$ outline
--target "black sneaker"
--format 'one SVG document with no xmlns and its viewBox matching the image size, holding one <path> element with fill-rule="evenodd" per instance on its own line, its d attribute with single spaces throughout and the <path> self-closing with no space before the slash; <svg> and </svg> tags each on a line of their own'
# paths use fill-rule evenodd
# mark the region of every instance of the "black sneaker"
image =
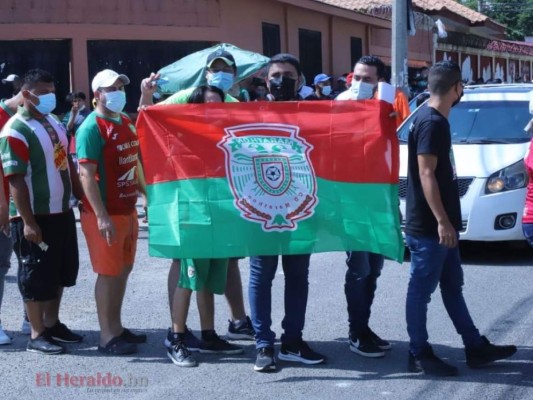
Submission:
<svg viewBox="0 0 533 400">
<path fill-rule="evenodd" d="M 491 344 L 485 336 L 481 337 L 483 343 L 481 346 L 473 348 L 465 348 L 466 362 L 469 367 L 474 368 L 479 367 L 494 361 L 508 358 L 515 354 L 517 350 L 516 346 L 512 345 L 497 345 Z"/>
<path fill-rule="evenodd" d="M 48 355 L 60 354 L 64 352 L 64 348 L 51 338 L 45 333 L 44 333 L 34 339 L 29 338 L 26 349 L 29 352 L 33 352 Z"/>
<path fill-rule="evenodd" d="M 83 338 L 82 336 L 75 333 L 70 330 L 66 325 L 62 323 L 58 320 L 58 322 L 52 327 L 46 329 L 46 334 L 53 339 L 59 342 L 68 343 L 78 343 L 82 342 Z"/>
<path fill-rule="evenodd" d="M 123 327 L 123 331 L 121 335 L 120 335 L 126 342 L 130 343 L 139 344 L 146 343 L 147 339 L 147 335 L 145 334 L 135 334 L 128 329 Z"/>
<path fill-rule="evenodd" d="M 385 357 L 385 351 L 380 348 L 370 336 L 364 336 L 360 338 L 354 338 L 351 334 L 349 337 L 349 345 L 350 351 L 355 353 L 364 357 L 373 358 Z"/>
<path fill-rule="evenodd" d="M 457 368 L 444 362 L 434 354 L 431 347 L 426 347 L 419 356 L 414 356 L 409 350 L 409 356 L 408 369 L 410 372 L 423 373 L 427 375 L 440 376 L 457 376 L 459 372 Z"/>
<path fill-rule="evenodd" d="M 264 347 L 257 350 L 257 354 L 256 361 L 254 366 L 254 370 L 258 372 L 268 372 L 275 371 L 276 367 L 274 355 L 274 349 L 271 347 Z"/>
<path fill-rule="evenodd" d="M 368 327 L 367 334 L 368 336 L 374 343 L 376 345 L 382 350 L 390 350 L 392 347 L 389 341 L 383 339 L 376 334 L 369 328 Z"/>
<path fill-rule="evenodd" d="M 191 352 L 198 352 L 200 348 L 200 341 L 192 332 L 190 328 L 186 328 L 185 337 L 185 344 L 187 348 Z M 171 349 L 173 346 L 178 340 L 177 334 L 173 332 L 171 328 L 168 328 L 167 335 L 164 341 L 164 344 L 167 349 Z"/>
<path fill-rule="evenodd" d="M 234 345 L 225 340 L 221 339 L 214 331 L 208 341 L 203 339 L 200 343 L 199 352 L 207 354 L 232 354 L 230 355 L 242 354 L 244 350 L 242 347 Z"/>
<path fill-rule="evenodd" d="M 255 340 L 255 333 L 250 319 L 247 315 L 246 318 L 243 322 L 242 320 L 237 326 L 233 321 L 229 320 L 228 330 L 226 335 L 229 340 Z"/>
<path fill-rule="evenodd" d="M 167 350 L 167 355 L 175 365 L 182 367 L 194 367 L 198 365 L 197 361 L 194 358 L 191 354 L 185 343 L 181 341 L 176 341 L 170 349 Z"/>
<path fill-rule="evenodd" d="M 325 361 L 325 357 L 322 355 L 312 350 L 306 342 L 300 339 L 298 342 L 288 344 L 282 343 L 278 358 L 285 361 L 300 362 L 306 364 L 317 364 L 321 363 Z"/>
</svg>

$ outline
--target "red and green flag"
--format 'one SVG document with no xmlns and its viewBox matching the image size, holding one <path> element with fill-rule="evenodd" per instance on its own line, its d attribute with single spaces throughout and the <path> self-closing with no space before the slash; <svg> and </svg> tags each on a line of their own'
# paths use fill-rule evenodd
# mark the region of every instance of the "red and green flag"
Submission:
<svg viewBox="0 0 533 400">
<path fill-rule="evenodd" d="M 391 106 L 385 102 L 372 100 L 368 101 L 251 103 L 153 106 L 141 112 L 137 124 L 148 195 L 149 235 L 149 249 L 152 256 L 172 258 L 220 258 L 259 255 L 297 254 L 350 250 L 371 251 L 399 261 L 403 259 L 403 240 L 401 235 L 398 206 L 398 176 L 399 150 Z"/>
</svg>

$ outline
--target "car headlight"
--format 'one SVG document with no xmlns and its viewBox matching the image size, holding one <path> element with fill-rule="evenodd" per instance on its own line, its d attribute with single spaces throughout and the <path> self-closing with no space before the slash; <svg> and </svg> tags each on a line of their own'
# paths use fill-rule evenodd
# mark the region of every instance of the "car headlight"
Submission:
<svg viewBox="0 0 533 400">
<path fill-rule="evenodd" d="M 528 177 L 523 160 L 520 161 L 496 172 L 489 177 L 485 189 L 485 194 L 490 194 L 519 189 L 527 186 L 528 182 Z"/>
</svg>

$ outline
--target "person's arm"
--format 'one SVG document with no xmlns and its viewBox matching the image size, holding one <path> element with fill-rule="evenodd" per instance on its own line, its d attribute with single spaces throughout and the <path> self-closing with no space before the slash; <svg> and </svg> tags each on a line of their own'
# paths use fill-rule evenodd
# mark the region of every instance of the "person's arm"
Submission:
<svg viewBox="0 0 533 400">
<path fill-rule="evenodd" d="M 41 230 L 34 217 L 30 202 L 29 190 L 24 179 L 24 175 L 19 174 L 9 176 L 10 191 L 17 209 L 24 223 L 24 236 L 27 240 L 37 244 L 42 243 L 42 235 Z"/>
<path fill-rule="evenodd" d="M 82 200 L 83 196 L 83 190 L 76 167 L 73 161 L 71 156 L 69 154 L 68 159 L 70 177 L 72 189 L 72 193 L 77 200 Z"/>
<path fill-rule="evenodd" d="M 138 190 L 142 195 L 146 196 L 146 186 L 142 164 L 139 159 L 137 163 L 137 168 L 138 186 Z"/>
<path fill-rule="evenodd" d="M 0 231 L 4 232 L 7 236 L 9 233 L 9 207 L 5 192 L 3 187 L 4 177 L 2 169 L 0 167 Z"/>
<path fill-rule="evenodd" d="M 80 181 L 85 195 L 95 213 L 97 220 L 98 228 L 102 237 L 107 241 L 108 245 L 111 245 L 115 237 L 115 228 L 103 203 L 100 191 L 96 180 L 97 164 L 88 162 L 80 163 Z"/>
<path fill-rule="evenodd" d="M 438 160 L 437 156 L 430 154 L 418 154 L 417 158 L 420 178 L 424 196 L 430 208 L 438 223 L 439 243 L 447 247 L 452 248 L 457 245 L 457 232 L 451 223 L 443 205 L 437 180 L 435 176 L 435 171 Z"/>
<path fill-rule="evenodd" d="M 19 106 L 22 104 L 23 100 L 22 92 L 19 92 L 18 94 L 9 99 L 4 100 L 4 104 L 10 109 L 12 113 L 16 113 Z"/>
<path fill-rule="evenodd" d="M 153 96 L 157 89 L 157 84 L 156 86 L 155 81 L 159 79 L 160 75 L 159 74 L 151 73 L 149 77 L 142 80 L 141 85 L 141 95 L 139 105 L 139 110 L 146 106 L 153 105 Z"/>
<path fill-rule="evenodd" d="M 73 106 L 72 106 L 66 126 L 67 132 L 73 135 L 74 133 L 74 128 L 77 115 L 78 115 L 79 109 L 77 105 Z"/>
</svg>

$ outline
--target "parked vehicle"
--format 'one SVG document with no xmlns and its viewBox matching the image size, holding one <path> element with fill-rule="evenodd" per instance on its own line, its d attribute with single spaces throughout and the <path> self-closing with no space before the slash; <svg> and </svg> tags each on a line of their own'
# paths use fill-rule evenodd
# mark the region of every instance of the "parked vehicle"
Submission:
<svg viewBox="0 0 533 400">
<path fill-rule="evenodd" d="M 455 163 L 462 213 L 463 229 L 460 233 L 461 240 L 490 241 L 523 240 L 521 220 L 528 180 L 523 161 L 532 137 L 525 132 L 524 128 L 531 118 L 529 111 L 530 94 L 533 90 L 533 84 L 503 85 L 466 86 L 461 102 L 452 109 L 449 118 L 451 129 L 453 155 Z M 407 190 L 407 163 L 408 157 L 407 140 L 409 128 L 420 109 L 428 103 L 415 110 L 397 131 L 400 141 L 400 202 L 401 212 L 405 217 L 405 201 Z"/>
</svg>

